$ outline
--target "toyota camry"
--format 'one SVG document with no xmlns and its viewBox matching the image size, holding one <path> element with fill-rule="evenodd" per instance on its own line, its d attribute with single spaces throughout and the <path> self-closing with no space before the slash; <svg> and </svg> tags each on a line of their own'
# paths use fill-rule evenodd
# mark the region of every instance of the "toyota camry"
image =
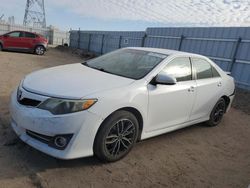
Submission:
<svg viewBox="0 0 250 188">
<path fill-rule="evenodd" d="M 29 145 L 56 158 L 69 159 L 95 155 L 101 160 L 109 162 L 116 161 L 127 155 L 136 142 L 142 140 L 202 122 L 211 127 L 219 124 L 231 105 L 235 92 L 234 79 L 208 58 L 200 55 L 164 49 L 150 48 L 123 48 L 85 62 L 54 67 L 34 72 L 26 76 L 12 93 L 10 107 L 12 128 L 21 139 Z"/>
</svg>

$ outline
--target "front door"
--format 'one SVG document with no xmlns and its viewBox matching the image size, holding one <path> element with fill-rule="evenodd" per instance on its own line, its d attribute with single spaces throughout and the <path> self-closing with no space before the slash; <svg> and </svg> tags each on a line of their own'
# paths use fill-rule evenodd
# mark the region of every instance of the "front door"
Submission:
<svg viewBox="0 0 250 188">
<path fill-rule="evenodd" d="M 185 122 L 189 121 L 190 114 L 195 100 L 196 92 L 196 82 L 197 81 L 193 80 L 191 64 L 189 57 L 178 57 L 171 61 L 166 66 L 162 71 L 166 72 L 166 73 L 175 77 L 178 82 L 174 85 L 163 85 L 159 84 L 155 86 L 150 84 L 148 86 L 149 97 L 148 112 L 148 124 L 146 128 L 146 132 L 154 131 L 170 127 L 179 125 Z"/>
<path fill-rule="evenodd" d="M 14 31 L 16 32 L 12 32 L 6 35 L 4 39 L 4 47 L 7 48 L 17 48 L 17 49 L 22 47 L 22 43 L 20 35 L 21 33 L 18 31 Z"/>
</svg>

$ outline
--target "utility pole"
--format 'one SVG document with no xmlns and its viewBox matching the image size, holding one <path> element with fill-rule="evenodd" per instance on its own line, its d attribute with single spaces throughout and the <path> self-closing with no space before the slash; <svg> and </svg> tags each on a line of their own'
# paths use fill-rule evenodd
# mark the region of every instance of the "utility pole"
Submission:
<svg viewBox="0 0 250 188">
<path fill-rule="evenodd" d="M 46 23 L 45 12 L 44 0 L 27 0 L 26 5 L 24 17 L 23 24 L 25 26 L 31 26 L 44 28 L 46 27 Z"/>
</svg>

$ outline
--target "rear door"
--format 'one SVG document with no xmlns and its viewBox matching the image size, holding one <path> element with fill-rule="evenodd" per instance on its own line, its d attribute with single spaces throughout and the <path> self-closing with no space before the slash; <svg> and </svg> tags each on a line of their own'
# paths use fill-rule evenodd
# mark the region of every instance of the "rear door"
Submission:
<svg viewBox="0 0 250 188">
<path fill-rule="evenodd" d="M 195 102 L 190 119 L 190 120 L 194 120 L 207 117 L 210 113 L 212 109 L 220 97 L 222 89 L 222 79 L 218 72 L 217 71 L 206 59 L 200 58 L 191 58 L 192 63 L 196 77 L 196 98 Z"/>
<path fill-rule="evenodd" d="M 23 40 L 24 48 L 31 49 L 33 48 L 36 41 L 36 39 L 37 35 L 33 33 L 28 32 L 24 32 L 24 38 L 21 40 Z"/>
<path fill-rule="evenodd" d="M 15 32 L 12 32 L 6 35 L 4 39 L 4 47 L 7 48 L 14 49 L 18 49 L 22 47 L 21 34 L 21 32 L 17 31 L 13 31 Z"/>
</svg>

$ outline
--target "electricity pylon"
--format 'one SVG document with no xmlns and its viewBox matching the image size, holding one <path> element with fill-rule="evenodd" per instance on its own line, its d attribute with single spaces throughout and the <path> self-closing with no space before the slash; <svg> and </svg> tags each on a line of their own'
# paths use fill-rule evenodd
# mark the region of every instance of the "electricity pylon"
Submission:
<svg viewBox="0 0 250 188">
<path fill-rule="evenodd" d="M 26 26 L 40 27 L 45 28 L 46 26 L 45 9 L 44 4 L 44 0 L 27 0 L 25 11 L 24 19 L 23 21 L 23 25 Z"/>
</svg>

